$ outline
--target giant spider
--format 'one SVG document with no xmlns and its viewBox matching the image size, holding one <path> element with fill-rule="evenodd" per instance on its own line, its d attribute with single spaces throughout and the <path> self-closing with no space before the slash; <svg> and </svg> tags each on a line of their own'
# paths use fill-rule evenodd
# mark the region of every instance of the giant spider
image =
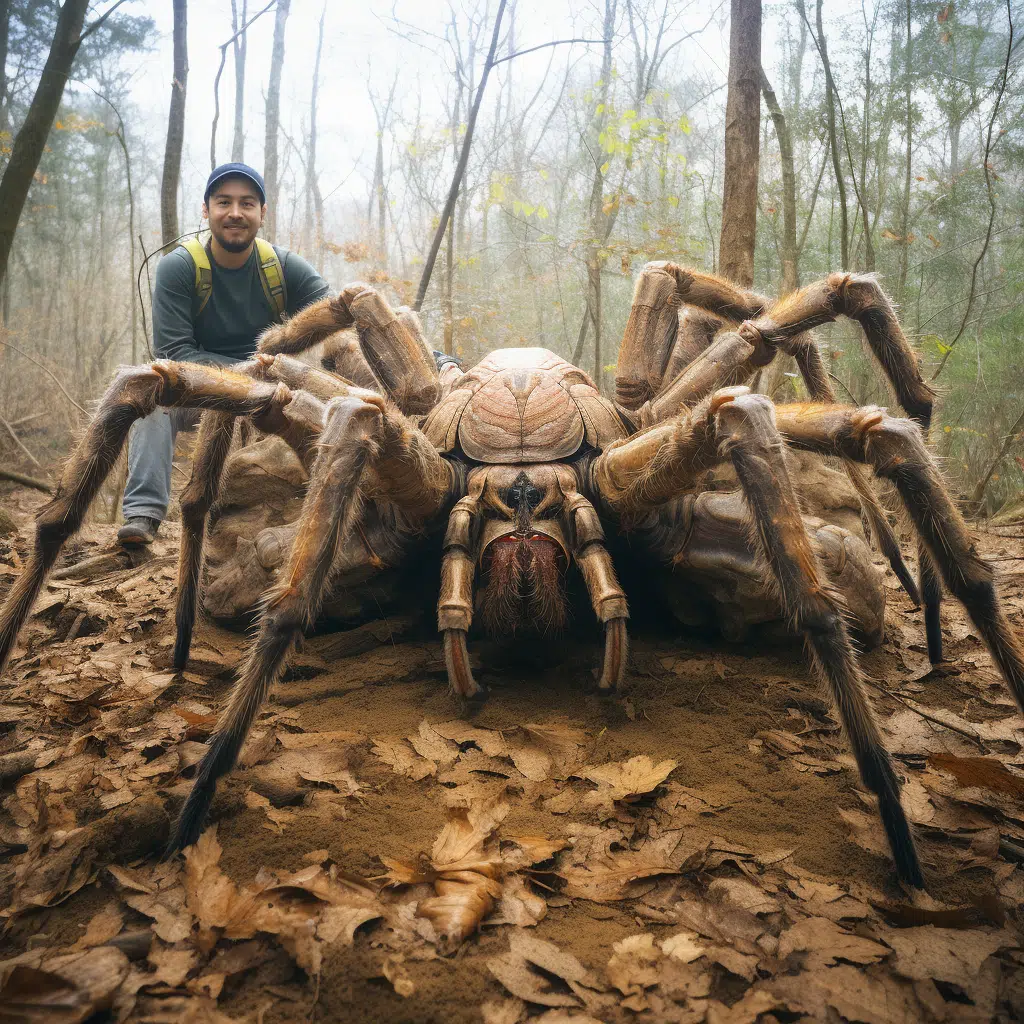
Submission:
<svg viewBox="0 0 1024 1024">
<path fill-rule="evenodd" d="M 914 600 L 918 594 L 862 466 L 893 482 L 920 536 L 920 572 L 930 655 L 940 661 L 940 578 L 966 608 L 1018 701 L 1024 707 L 1024 652 L 996 598 L 990 566 L 981 559 L 924 443 L 933 399 L 885 294 L 872 278 L 838 272 L 775 303 L 674 263 L 651 263 L 642 271 L 618 356 L 615 403 L 602 396 L 587 374 L 545 349 L 498 349 L 466 373 L 449 361 L 438 369 L 412 315 L 395 313 L 371 287 L 352 285 L 265 332 L 256 359 L 232 371 L 165 361 L 119 371 L 65 469 L 57 495 L 38 512 L 34 550 L 0 613 L 0 669 L 52 564 L 117 459 L 132 422 L 162 405 L 204 408 L 190 484 L 181 496 L 183 524 L 176 620 L 175 668 L 185 667 L 191 642 L 206 527 L 239 416 L 285 439 L 305 465 L 310 479 L 286 562 L 262 600 L 257 635 L 175 826 L 172 849 L 196 841 L 220 777 L 231 769 L 258 710 L 333 581 L 365 577 L 382 564 L 415 556 L 420 539 L 445 527 L 437 616 L 452 690 L 465 699 L 481 695 L 466 653 L 479 567 L 479 614 L 491 631 L 508 632 L 523 624 L 558 626 L 564 615 L 564 582 L 570 566 L 578 568 L 606 638 L 599 687 L 616 688 L 626 670 L 628 605 L 605 544 L 604 527 L 630 531 L 658 558 L 677 567 L 678 586 L 692 588 L 725 571 L 730 558 L 688 563 L 688 549 L 713 539 L 718 551 L 752 564 L 794 632 L 803 635 L 815 670 L 830 691 L 866 787 L 875 793 L 899 876 L 909 884 L 924 882 L 894 771 L 867 699 L 847 625 L 841 572 L 825 570 L 802 517 L 787 462 L 787 446 L 843 459 L 880 545 Z M 882 409 L 838 406 L 809 330 L 842 315 L 857 320 L 910 420 L 891 416 Z M 794 355 L 812 401 L 778 406 L 741 384 L 780 351 Z M 739 486 L 738 514 L 729 521 L 696 495 L 700 474 L 719 460 L 732 463 Z M 336 368 L 345 373 L 347 353 L 360 361 L 349 377 L 376 383 L 372 390 L 291 357 L 355 325 L 358 347 L 335 343 Z"/>
</svg>

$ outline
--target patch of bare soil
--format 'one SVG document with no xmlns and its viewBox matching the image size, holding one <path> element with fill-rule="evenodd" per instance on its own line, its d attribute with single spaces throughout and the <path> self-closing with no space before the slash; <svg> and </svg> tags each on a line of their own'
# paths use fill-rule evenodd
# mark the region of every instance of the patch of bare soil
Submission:
<svg viewBox="0 0 1024 1024">
<path fill-rule="evenodd" d="M 89 527 L 41 598 L 0 692 L 0 917 L 0 1021 L 84 1021 L 100 1011 L 119 1021 L 260 1021 L 555 1022 L 979 1021 L 1019 1019 L 1024 1006 L 1020 919 L 1024 890 L 1024 725 L 961 608 L 944 605 L 948 665 L 936 673 L 927 662 L 922 620 L 889 576 L 888 642 L 864 657 L 874 704 L 901 772 L 928 879 L 928 894 L 903 892 L 895 880 L 876 813 L 797 644 L 751 640 L 739 648 L 634 620 L 631 666 L 625 691 L 611 700 L 592 693 L 599 646 L 586 630 L 552 645 L 474 643 L 473 655 L 490 699 L 469 718 L 447 692 L 440 646 L 429 633 L 432 608 L 345 634 L 311 638 L 262 714 L 241 761 L 215 799 L 211 827 L 183 859 L 157 859 L 245 647 L 245 637 L 202 625 L 188 673 L 169 672 L 176 537 L 172 523 L 137 565 L 107 551 L 112 528 Z M 989 533 L 981 545 L 1000 570 L 1000 591 L 1018 628 L 1024 622 L 1024 545 Z M 20 570 L 34 497 L 18 491 L 5 502 L 22 531 L 0 541 L 0 594 Z"/>
</svg>

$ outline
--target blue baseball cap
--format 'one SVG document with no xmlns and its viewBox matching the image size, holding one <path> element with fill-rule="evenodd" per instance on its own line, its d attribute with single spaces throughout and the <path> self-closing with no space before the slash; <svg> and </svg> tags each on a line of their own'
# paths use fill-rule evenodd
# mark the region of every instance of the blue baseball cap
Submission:
<svg viewBox="0 0 1024 1024">
<path fill-rule="evenodd" d="M 266 197 L 264 181 L 260 173 L 250 166 L 240 162 L 231 162 L 220 165 L 213 170 L 209 176 L 204 194 L 204 203 L 208 203 L 209 197 L 217 183 L 228 177 L 240 176 L 250 180 L 258 190 L 262 204 L 266 205 Z"/>
</svg>

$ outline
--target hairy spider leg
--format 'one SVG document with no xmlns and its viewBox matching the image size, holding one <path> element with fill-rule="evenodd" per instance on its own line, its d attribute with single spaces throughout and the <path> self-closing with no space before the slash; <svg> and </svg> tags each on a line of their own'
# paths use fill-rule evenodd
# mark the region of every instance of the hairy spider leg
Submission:
<svg viewBox="0 0 1024 1024">
<path fill-rule="evenodd" d="M 175 619 L 176 637 L 172 660 L 175 671 L 183 670 L 187 665 L 198 604 L 199 586 L 202 573 L 203 545 L 210 513 L 216 501 L 224 466 L 231 448 L 234 431 L 234 414 L 207 411 L 203 415 L 193 456 L 192 476 L 181 495 L 182 533 L 178 571 L 178 586 Z M 270 406 L 251 418 L 256 429 L 282 437 L 296 453 L 308 474 L 317 451 L 316 446 L 322 430 L 325 402 L 340 395 L 373 395 L 328 372 L 284 355 L 259 355 L 254 359 L 236 366 L 234 370 L 266 383 L 282 383 L 292 389 L 292 399 L 287 406 Z"/>
<path fill-rule="evenodd" d="M 727 319 L 737 322 L 759 315 L 768 301 L 743 291 L 724 281 L 706 275 L 688 271 L 673 263 L 652 262 L 645 265 L 636 281 L 632 305 L 618 353 L 616 375 L 616 401 L 624 410 L 637 411 L 656 397 L 676 375 L 668 372 L 669 362 L 682 362 L 676 350 L 681 347 L 697 356 L 711 341 L 708 331 L 717 322 L 722 326 Z M 681 317 L 684 302 L 705 311 L 705 318 Z M 641 417 L 643 425 L 656 421 L 656 415 Z M 676 373 L 685 368 L 684 364 L 677 368 Z M 708 312 L 716 319 L 707 320 Z M 680 328 L 686 333 L 680 339 Z"/>
<path fill-rule="evenodd" d="M 55 496 L 37 512 L 34 545 L 26 567 L 12 587 L 0 612 L 0 673 L 5 666 L 18 633 L 48 573 L 67 539 L 77 532 L 89 506 L 119 456 L 133 422 L 153 412 L 159 406 L 178 406 L 216 410 L 233 415 L 250 415 L 268 410 L 272 405 L 286 406 L 293 397 L 287 386 L 263 383 L 231 370 L 170 361 L 157 361 L 150 365 L 119 370 L 107 390 L 89 427 L 66 463 Z"/>
<path fill-rule="evenodd" d="M 835 401 L 834 396 L 812 335 L 803 328 L 797 333 L 776 330 L 762 331 L 770 301 L 713 276 L 690 271 L 674 263 L 649 263 L 642 271 L 635 290 L 636 318 L 631 314 L 620 354 L 620 371 L 623 375 L 623 394 L 651 393 L 651 397 L 636 409 L 636 418 L 642 427 L 662 420 L 715 389 L 747 382 L 754 372 L 771 362 L 778 347 L 795 356 L 810 395 L 815 401 Z M 673 355 L 680 344 L 685 321 L 687 335 L 699 335 L 716 321 L 724 325 L 726 317 L 745 322 L 738 329 L 753 347 L 746 364 L 721 375 L 715 383 L 695 388 L 692 374 L 707 353 L 695 355 L 694 363 L 670 373 L 659 361 L 673 327 L 670 313 L 686 302 L 678 316 L 679 333 L 674 336 Z M 861 471 L 848 461 L 843 466 L 857 493 L 878 545 L 914 603 L 920 604 L 920 594 L 900 550 L 898 540 L 878 499 Z M 775 311 L 802 295 L 803 291 L 772 307 Z M 697 317 L 682 315 L 697 308 L 702 314 Z M 643 385 L 636 384 L 638 374 L 643 375 Z M 785 323 L 794 317 L 784 312 Z M 885 328 L 891 331 L 894 315 Z M 651 365 L 642 365 L 645 355 Z"/>
<path fill-rule="evenodd" d="M 751 394 L 745 386 L 720 390 L 694 408 L 606 451 L 595 460 L 592 476 L 596 489 L 613 508 L 624 514 L 655 510 L 670 499 L 692 488 L 701 470 L 726 456 L 734 465 L 751 518 L 756 545 L 763 553 L 782 605 L 795 630 L 804 635 L 816 671 L 830 689 L 865 785 L 878 796 L 880 811 L 900 877 L 917 886 L 923 882 L 909 826 L 899 800 L 899 785 L 864 695 L 860 670 L 846 628 L 842 599 L 828 583 L 805 530 L 783 455 L 785 444 L 774 420 L 774 406 L 766 396 Z"/>
<path fill-rule="evenodd" d="M 993 568 L 978 555 L 968 529 L 942 481 L 941 475 L 927 448 L 922 429 L 913 421 L 891 416 L 877 407 L 857 408 L 809 404 L 780 406 L 775 409 L 780 430 L 794 447 L 847 458 L 872 466 L 876 475 L 892 481 L 949 591 L 963 604 L 1000 669 L 1019 707 L 1024 713 L 1024 648 L 1010 625 L 996 593 Z"/>
<path fill-rule="evenodd" d="M 919 423 L 927 436 L 930 425 L 935 393 L 922 377 L 916 356 L 901 328 L 890 299 L 874 278 L 867 275 L 835 273 L 784 298 L 772 306 L 766 315 L 754 321 L 754 325 L 768 342 L 782 345 L 786 336 L 791 337 L 844 315 L 860 324 L 871 349 L 894 390 L 897 400 L 910 417 Z M 941 610 L 942 590 L 939 572 L 926 545 L 918 542 L 920 594 L 924 604 L 927 642 L 930 660 L 934 663 L 942 661 Z"/>
<path fill-rule="evenodd" d="M 326 408 L 325 424 L 290 554 L 276 584 L 264 595 L 257 636 L 242 667 L 241 674 L 200 765 L 194 785 L 179 816 L 168 853 L 198 840 L 218 779 L 232 769 L 251 726 L 271 687 L 278 681 L 302 632 L 314 622 L 330 583 L 332 567 L 349 534 L 356 526 L 364 499 L 391 501 L 414 519 L 424 520 L 442 509 L 455 487 L 455 474 L 421 432 L 378 395 L 370 399 L 349 396 L 332 399 Z"/>
<path fill-rule="evenodd" d="M 708 348 L 719 331 L 728 327 L 730 322 L 721 317 L 691 305 L 684 305 L 679 311 L 676 337 L 665 369 L 664 381 L 672 381 L 692 362 Z"/>
<path fill-rule="evenodd" d="M 209 411 L 203 414 L 193 455 L 192 472 L 188 483 L 180 495 L 182 529 L 179 553 L 177 593 L 175 615 L 176 635 L 172 658 L 174 671 L 181 671 L 187 666 L 195 621 L 207 518 L 219 491 L 223 468 L 233 442 L 236 418 L 233 414 Z"/>
<path fill-rule="evenodd" d="M 845 458 L 842 462 L 846 474 L 856 490 L 873 535 L 905 591 L 915 605 L 920 605 L 921 597 L 917 584 L 904 560 L 895 534 L 878 497 L 860 465 Z M 808 331 L 780 344 L 783 350 L 794 357 L 808 393 L 812 401 L 831 404 L 836 404 L 836 396 L 813 335 Z"/>
<path fill-rule="evenodd" d="M 415 315 L 409 311 L 394 311 L 376 290 L 363 283 L 346 286 L 337 297 L 318 300 L 283 323 L 267 328 L 259 342 L 259 352 L 269 354 L 298 354 L 327 339 L 339 330 L 355 327 L 365 362 L 387 396 L 407 415 L 424 415 L 436 404 L 441 392 L 436 365 Z"/>
<path fill-rule="evenodd" d="M 617 385 L 620 404 L 634 410 L 641 427 L 662 420 L 716 388 L 744 382 L 756 371 L 774 358 L 776 337 L 770 345 L 757 330 L 747 329 L 744 334 L 753 346 L 746 364 L 733 366 L 708 387 L 704 379 L 696 388 L 693 373 L 711 345 L 709 334 L 717 324 L 724 328 L 728 324 L 722 314 L 744 319 L 761 315 L 769 304 L 767 299 L 709 275 L 692 272 L 672 263 L 649 263 L 640 274 L 635 291 L 633 308 L 620 351 Z M 873 490 L 856 467 L 848 463 L 843 465 L 859 496 L 862 507 L 881 549 L 914 602 L 920 603 L 919 591 L 903 559 L 896 536 Z M 809 349 L 821 361 L 811 335 L 787 336 L 780 347 L 804 357 L 797 361 L 813 399 L 826 401 L 831 391 L 826 375 L 809 374 Z M 683 362 L 680 352 L 693 353 L 690 361 Z M 650 396 L 638 406 L 632 404 L 642 395 Z M 668 348 L 667 366 L 662 360 Z M 679 305 L 683 302 L 702 305 Z"/>
<path fill-rule="evenodd" d="M 828 582 L 809 541 L 783 455 L 784 442 L 776 426 L 774 406 L 766 396 L 750 394 L 730 398 L 720 391 L 711 402 L 726 398 L 716 411 L 722 450 L 733 462 L 763 551 L 779 590 L 782 604 L 796 631 L 802 633 L 818 675 L 826 681 L 864 783 L 878 798 L 879 809 L 900 878 L 917 888 L 923 887 L 923 877 L 910 827 L 900 801 L 900 785 L 865 694 L 862 673 L 847 631 L 842 597 Z"/>
</svg>

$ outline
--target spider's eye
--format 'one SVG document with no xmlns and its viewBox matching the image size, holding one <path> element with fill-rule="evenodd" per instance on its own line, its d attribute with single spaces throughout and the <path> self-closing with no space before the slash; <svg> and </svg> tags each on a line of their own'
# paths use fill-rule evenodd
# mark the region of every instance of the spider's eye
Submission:
<svg viewBox="0 0 1024 1024">
<path fill-rule="evenodd" d="M 525 474 L 521 474 L 514 484 L 506 490 L 502 497 L 506 504 L 513 509 L 526 510 L 533 512 L 540 503 L 544 494 L 526 478 Z"/>
</svg>

